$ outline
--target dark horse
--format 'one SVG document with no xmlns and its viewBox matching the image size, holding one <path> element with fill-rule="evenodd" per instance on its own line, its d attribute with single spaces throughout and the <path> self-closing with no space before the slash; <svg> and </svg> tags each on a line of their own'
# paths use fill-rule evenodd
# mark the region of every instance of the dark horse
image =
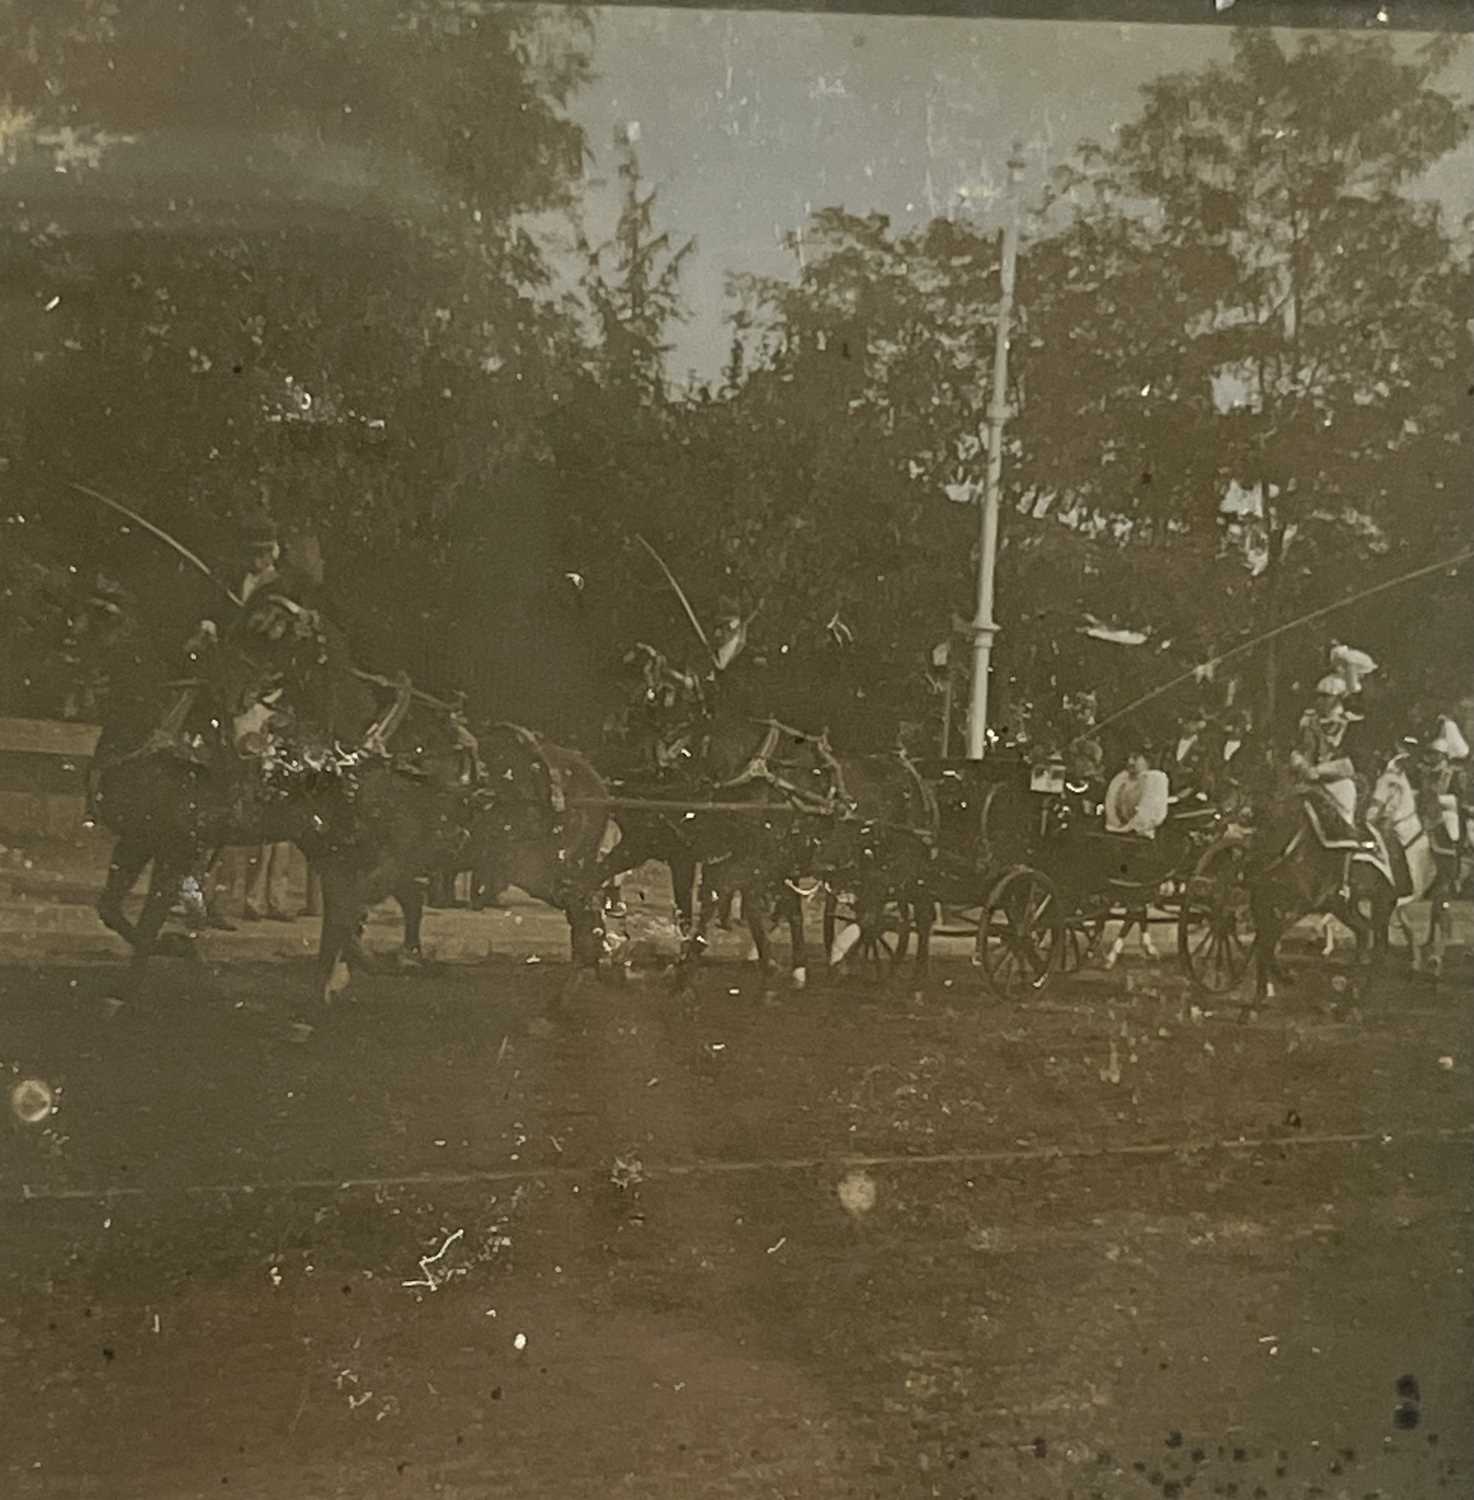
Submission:
<svg viewBox="0 0 1474 1500">
<path fill-rule="evenodd" d="M 581 972 L 597 968 L 600 952 L 596 917 L 600 851 L 606 824 L 603 784 L 584 758 L 515 725 L 494 725 L 479 739 L 470 732 L 458 705 L 440 702 L 398 681 L 393 708 L 374 717 L 376 681 L 353 667 L 340 633 L 315 616 L 310 631 L 265 629 L 240 639 L 226 667 L 228 700 L 239 710 L 272 698 L 272 747 L 262 759 L 264 781 L 295 811 L 297 841 L 321 873 L 324 909 L 319 978 L 325 998 L 343 986 L 352 967 L 366 960 L 357 935 L 363 912 L 392 893 L 405 905 L 407 934 L 416 948 L 423 899 L 419 878 L 447 868 L 473 867 L 493 889 L 514 883 L 563 910 L 570 924 L 575 961 Z M 282 600 L 279 606 L 300 621 L 300 608 Z"/>
<path fill-rule="evenodd" d="M 1230 768 L 1239 793 L 1229 795 L 1237 813 L 1247 810 L 1250 829 L 1246 878 L 1253 924 L 1256 995 L 1273 999 L 1275 982 L 1291 984 L 1277 958 L 1284 933 L 1304 916 L 1332 914 L 1355 934 L 1358 959 L 1385 955 L 1388 924 L 1396 904 L 1395 885 L 1385 850 L 1356 830 L 1339 826 L 1334 809 L 1307 787 L 1290 765 L 1262 746 L 1245 746 Z"/>
<path fill-rule="evenodd" d="M 695 963 L 703 952 L 712 915 L 730 894 L 741 893 L 744 919 L 764 973 L 774 970 L 769 931 L 776 911 L 787 919 L 791 940 L 791 973 L 796 986 L 807 982 L 807 957 L 801 896 L 796 881 L 808 872 L 821 816 L 833 809 L 834 763 L 820 738 L 768 719 L 710 706 L 714 691 L 670 705 L 667 713 L 648 723 L 627 778 L 614 789 L 625 799 L 671 804 L 670 808 L 617 807 L 612 811 L 622 837 L 605 861 L 605 873 L 614 877 L 653 859 L 669 865 L 685 961 Z"/>
<path fill-rule="evenodd" d="M 891 754 L 836 758 L 839 808 L 816 852 L 815 867 L 833 892 L 844 890 L 853 896 L 853 922 L 835 930 L 834 904 L 826 912 L 826 938 L 831 966 L 840 966 L 854 945 L 879 969 L 889 946 L 884 934 L 894 924 L 893 961 L 899 963 L 906 955 L 911 934 L 916 934 L 915 975 L 918 990 L 929 976 L 930 940 L 937 907 L 935 862 L 940 818 L 935 793 L 910 758 L 899 749 Z"/>
<path fill-rule="evenodd" d="M 406 950 L 417 954 L 424 896 L 419 879 L 465 856 L 478 774 L 475 743 L 454 706 L 415 692 L 407 678 L 386 684 L 354 669 L 342 632 L 321 616 L 278 594 L 259 601 L 208 662 L 209 681 L 241 740 L 254 733 L 253 777 L 256 796 L 272 808 L 283 836 L 298 844 L 321 875 L 323 906 L 318 979 L 325 999 L 346 985 L 352 968 L 373 966 L 359 939 L 365 913 L 376 903 L 393 894 L 405 910 Z M 393 692 L 393 704 L 384 709 L 380 690 L 386 686 Z"/>
<path fill-rule="evenodd" d="M 133 620 L 107 601 L 96 600 L 73 622 L 73 645 L 95 666 L 105 705 L 102 728 L 87 775 L 87 813 L 117 835 L 108 874 L 97 904 L 102 921 L 130 944 L 138 970 L 161 948 L 160 932 L 174 905 L 183 895 L 186 919 L 196 928 L 206 919 L 204 879 L 215 854 L 226 845 L 264 842 L 285 836 L 272 805 L 257 795 L 250 764 L 236 752 L 226 715 L 202 685 L 172 680 L 168 662 Z M 136 924 L 127 917 L 124 903 L 148 866 L 153 866 L 142 912 Z M 194 645 L 203 651 L 207 642 L 198 637 Z"/>
<path fill-rule="evenodd" d="M 576 977 L 598 969 L 603 948 L 599 896 L 607 874 L 601 862 L 609 832 L 608 788 L 583 754 L 556 744 L 521 726 L 501 723 L 480 731 L 479 740 L 484 776 L 470 830 L 471 867 L 482 890 L 500 891 L 511 885 L 564 912 L 569 925 Z"/>
<path fill-rule="evenodd" d="M 104 923 L 130 943 L 137 971 L 160 949 L 160 931 L 181 894 L 192 926 L 205 918 L 204 884 L 209 866 L 222 847 L 284 841 L 310 844 L 317 831 L 313 811 L 262 777 L 262 760 L 245 747 L 269 715 L 263 706 L 236 693 L 242 673 L 225 669 L 241 652 L 235 636 L 248 628 L 245 620 L 235 622 L 222 647 L 199 635 L 191 644 L 196 677 L 172 680 L 166 662 L 128 622 L 113 612 L 85 616 L 77 623 L 77 643 L 106 666 L 108 708 L 88 776 L 88 812 L 118 836 L 98 907 Z M 404 912 L 407 950 L 418 952 L 420 892 L 411 882 L 395 891 Z M 153 865 L 142 912 L 136 924 L 127 918 L 124 903 L 144 870 Z M 367 704 L 355 707 L 360 733 L 379 718 Z M 309 635 L 305 612 L 292 623 Z"/>
</svg>

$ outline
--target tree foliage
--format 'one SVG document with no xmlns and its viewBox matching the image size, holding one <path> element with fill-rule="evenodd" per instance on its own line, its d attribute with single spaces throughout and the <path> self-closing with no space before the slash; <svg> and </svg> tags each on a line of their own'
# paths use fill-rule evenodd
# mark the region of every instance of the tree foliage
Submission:
<svg viewBox="0 0 1474 1500">
<path fill-rule="evenodd" d="M 877 746 L 908 724 L 930 749 L 947 669 L 934 651 L 972 611 L 999 275 L 997 232 L 946 218 L 912 228 L 832 205 L 794 237 L 796 275 L 731 279 L 731 354 L 715 388 L 677 388 L 666 367 L 695 243 L 665 222 L 628 130 L 613 143 L 621 210 L 608 244 L 575 234 L 573 256 L 550 260 L 531 229 L 538 216 L 580 213 L 586 146 L 566 106 L 589 73 L 592 34 L 583 16 L 447 0 L 271 0 L 243 8 L 2 0 L 0 26 L 23 43 L 0 63 L 0 191 L 10 212 L 0 455 L 51 592 L 124 549 L 141 594 L 186 614 L 172 563 L 56 491 L 59 477 L 91 478 L 219 559 L 234 512 L 265 497 L 284 524 L 315 535 L 364 654 L 580 741 L 590 737 L 620 697 L 620 658 L 638 639 L 700 664 L 701 645 L 641 537 L 669 563 L 706 627 L 733 613 L 749 623 L 749 645 L 731 674 L 758 707 Z M 1443 90 L 1451 43 L 1407 55 L 1380 36 L 1305 37 L 1291 46 L 1258 27 L 1238 32 L 1226 62 L 1156 80 L 1107 147 L 1082 147 L 1025 226 L 1010 363 L 998 578 L 997 715 L 1043 739 L 1065 736 L 1092 691 L 1104 711 L 1296 614 L 1468 544 L 1469 235 L 1416 190 L 1426 170 L 1466 138 L 1470 113 Z M 1430 631 L 1443 669 L 1470 670 L 1461 578 L 1427 585 L 1431 614 L 1374 607 L 1286 640 L 1281 705 L 1336 633 L 1368 646 L 1403 699 L 1427 690 Z M 10 620 L 32 607 L 43 573 L 10 568 Z M 1256 681 L 1276 670 L 1263 656 L 1245 659 Z"/>
</svg>

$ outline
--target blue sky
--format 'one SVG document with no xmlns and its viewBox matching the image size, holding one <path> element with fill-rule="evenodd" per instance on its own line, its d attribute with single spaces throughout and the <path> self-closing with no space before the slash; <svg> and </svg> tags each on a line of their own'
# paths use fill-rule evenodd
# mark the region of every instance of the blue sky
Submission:
<svg viewBox="0 0 1474 1500">
<path fill-rule="evenodd" d="M 1137 113 L 1140 87 L 1159 74 L 1197 67 L 1228 56 L 1227 28 L 620 9 L 595 11 L 597 80 L 573 103 L 596 157 L 585 213 L 596 239 L 607 233 L 616 207 L 611 135 L 627 121 L 638 121 L 642 168 L 659 190 L 664 226 L 699 243 L 683 282 L 694 316 L 677 334 L 671 374 L 715 374 L 726 352 L 724 278 L 733 270 L 790 275 L 797 269 L 778 236 L 801 225 L 809 210 L 838 204 L 854 212 L 880 211 L 905 224 L 950 210 L 988 221 L 988 200 L 1015 135 L 1027 143 L 1031 184 L 1084 138 L 1101 139 Z M 1467 147 L 1441 164 L 1425 187 L 1458 214 L 1474 211 L 1474 149 Z M 1467 54 L 1447 82 L 1472 92 Z M 1403 35 L 1398 44 L 1410 50 L 1422 39 Z"/>
</svg>

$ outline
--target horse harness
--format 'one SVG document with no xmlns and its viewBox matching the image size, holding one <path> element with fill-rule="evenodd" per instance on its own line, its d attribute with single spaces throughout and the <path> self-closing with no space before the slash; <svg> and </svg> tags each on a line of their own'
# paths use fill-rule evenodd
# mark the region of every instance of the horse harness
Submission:
<svg viewBox="0 0 1474 1500">
<path fill-rule="evenodd" d="M 756 721 L 767 725 L 764 740 L 738 775 L 717 784 L 717 790 L 727 790 L 761 781 L 774 789 L 799 811 L 860 822 L 865 826 L 906 833 L 918 839 L 935 853 L 940 816 L 936 795 L 904 749 L 895 753 L 922 813 L 925 826 L 895 824 L 884 819 L 867 817 L 862 813 L 859 799 L 849 786 L 844 767 L 825 734 L 812 736 L 774 719 Z M 812 746 L 829 775 L 829 786 L 823 794 L 804 788 L 774 768 L 774 757 L 785 739 Z"/>
<path fill-rule="evenodd" d="M 764 739 L 742 770 L 732 778 L 716 783 L 716 791 L 729 790 L 759 782 L 770 786 L 800 811 L 829 815 L 841 810 L 853 811 L 857 805 L 847 786 L 842 766 L 832 751 L 825 736 L 811 736 L 772 719 L 757 722 L 767 724 Z M 774 757 L 786 737 L 796 743 L 813 745 L 830 775 L 830 787 L 822 795 L 798 785 L 774 767 Z M 709 746 L 709 736 L 703 747 L 703 757 Z"/>
<path fill-rule="evenodd" d="M 543 769 L 548 779 L 550 804 L 559 822 L 567 811 L 568 803 L 565 781 L 562 771 L 547 752 L 541 737 L 533 731 L 517 724 L 506 722 L 496 726 L 511 733 L 524 748 L 528 750 Z"/>
</svg>

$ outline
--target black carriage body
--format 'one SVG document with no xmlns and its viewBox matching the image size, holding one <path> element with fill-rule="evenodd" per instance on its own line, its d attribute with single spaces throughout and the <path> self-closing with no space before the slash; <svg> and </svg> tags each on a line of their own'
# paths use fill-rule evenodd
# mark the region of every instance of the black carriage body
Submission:
<svg viewBox="0 0 1474 1500">
<path fill-rule="evenodd" d="M 923 768 L 936 790 L 940 814 L 936 890 L 945 910 L 942 932 L 959 936 L 974 930 L 971 912 L 976 911 L 976 960 L 995 992 L 1012 997 L 1044 989 L 1054 971 L 1078 968 L 1098 946 L 1108 921 L 1147 912 L 1149 922 L 1180 926 L 1189 882 L 1204 852 L 1219 834 L 1219 820 L 1213 809 L 1200 801 L 1174 802 L 1168 821 L 1153 840 L 1105 831 L 1098 790 L 1072 786 L 1014 752 L 998 752 L 981 761 L 932 762 Z"/>
<path fill-rule="evenodd" d="M 977 901 L 979 882 L 1017 863 L 1032 863 L 1039 851 L 1048 806 L 1047 795 L 1031 790 L 1031 766 L 1018 751 L 998 751 L 983 760 L 938 760 L 920 763 L 917 769 L 934 789 L 938 809 L 937 852 L 939 897 L 944 901 Z"/>
</svg>

